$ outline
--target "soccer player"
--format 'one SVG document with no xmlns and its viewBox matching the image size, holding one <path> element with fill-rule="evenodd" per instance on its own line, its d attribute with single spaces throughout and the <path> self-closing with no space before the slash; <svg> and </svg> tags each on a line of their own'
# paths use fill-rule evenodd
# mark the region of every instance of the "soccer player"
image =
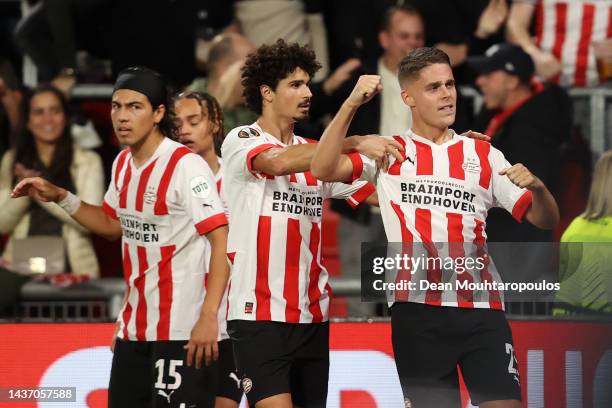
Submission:
<svg viewBox="0 0 612 408">
<path fill-rule="evenodd" d="M 13 190 L 13 197 L 27 195 L 38 200 L 56 202 L 85 227 L 99 235 L 114 239 L 122 237 L 124 275 L 127 288 L 125 305 L 119 315 L 109 387 L 109 407 L 152 407 L 179 406 L 210 407 L 215 403 L 215 367 L 202 367 L 202 358 L 207 366 L 217 358 L 218 310 L 227 282 L 229 271 L 226 258 L 227 222 L 211 170 L 203 159 L 186 147 L 170 139 L 173 131 L 165 84 L 158 74 L 146 68 L 134 67 L 122 71 L 117 79 L 112 96 L 111 118 L 115 132 L 121 144 L 128 146 L 116 158 L 112 167 L 112 178 L 101 207 L 83 203 L 73 194 L 38 177 L 23 179 Z M 210 265 L 205 264 L 206 250 L 211 252 Z M 208 269 L 210 273 L 205 289 L 205 273 Z"/>
<path fill-rule="evenodd" d="M 312 50 L 280 40 L 272 45 L 263 45 L 247 58 L 242 75 L 248 106 L 260 116 L 254 124 L 233 129 L 221 144 L 224 169 L 222 190 L 229 206 L 230 222 L 228 253 L 233 265 L 229 298 L 228 331 L 232 340 L 239 376 L 250 405 L 259 408 L 324 407 L 326 402 L 329 365 L 329 336 L 328 311 L 330 296 L 327 271 L 321 264 L 321 222 L 323 201 L 330 197 L 343 198 L 353 205 L 357 205 L 373 193 L 375 187 L 365 181 L 351 185 L 322 182 L 313 177 L 309 170 L 316 144 L 293 133 L 295 122 L 308 116 L 311 94 L 308 84 L 319 67 Z M 377 137 L 347 138 L 345 152 L 355 148 L 382 160 L 391 149 L 401 148 L 400 144 Z M 343 154 L 339 160 L 350 162 L 349 156 Z M 352 181 L 352 175 L 347 175 L 343 181 Z M 355 152 L 351 159 L 358 159 Z"/>
<path fill-rule="evenodd" d="M 186 92 L 178 95 L 173 99 L 174 118 L 180 142 L 191 149 L 206 161 L 214 174 L 217 192 L 221 195 L 222 171 L 222 159 L 216 155 L 215 147 L 223 141 L 224 135 L 223 111 L 217 101 L 212 95 L 195 92 Z M 232 345 L 226 330 L 227 298 L 226 290 L 218 314 L 219 328 L 218 347 L 219 351 L 218 370 L 218 384 L 216 394 L 215 408 L 237 408 L 242 398 L 242 393 L 239 380 L 235 366 Z M 224 207 L 228 208 L 224 202 Z"/>
<path fill-rule="evenodd" d="M 473 243 L 480 255 L 485 251 L 485 221 L 489 207 L 504 207 L 518 220 L 526 219 L 537 227 L 551 229 L 559 220 L 557 204 L 542 182 L 521 164 L 510 165 L 501 153 L 486 142 L 458 135 L 449 128 L 455 117 L 456 90 L 448 55 L 434 48 L 418 48 L 401 61 L 398 75 L 404 102 L 412 111 L 413 123 L 411 129 L 395 139 L 405 146 L 403 162 L 394 161 L 386 172 L 370 160 L 339 161 L 342 142 L 355 111 L 381 90 L 380 77 L 373 75 L 361 76 L 356 86 L 324 133 L 312 162 L 311 169 L 316 178 L 330 181 L 353 174 L 376 182 L 386 234 L 389 242 L 418 243 L 427 249 L 428 256 L 436 257 L 436 242 Z M 418 284 L 416 290 L 396 291 L 391 299 L 392 339 L 396 363 L 407 407 L 459 407 L 458 365 L 474 404 L 484 407 L 520 407 L 520 385 L 511 332 L 503 312 L 503 297 L 498 291 L 442 291 L 426 288 L 419 292 L 420 281 L 439 283 L 453 280 L 491 282 L 498 277 L 492 264 L 484 263 L 485 267 L 459 274 L 432 266 L 426 270 L 408 271 L 407 279 Z"/>
</svg>

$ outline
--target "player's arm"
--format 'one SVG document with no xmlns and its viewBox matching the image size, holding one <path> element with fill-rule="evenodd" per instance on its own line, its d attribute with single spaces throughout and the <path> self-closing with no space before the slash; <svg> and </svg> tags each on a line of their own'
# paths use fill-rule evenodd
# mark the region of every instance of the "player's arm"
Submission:
<svg viewBox="0 0 612 408">
<path fill-rule="evenodd" d="M 353 90 L 324 132 L 318 145 L 312 161 L 311 170 L 314 177 L 324 181 L 348 181 L 352 179 L 354 167 L 352 161 L 346 156 L 342 156 L 343 144 L 350 124 L 358 108 L 382 90 L 379 75 L 364 75 L 359 78 Z M 397 150 L 402 148 L 397 142 L 382 138 L 378 138 L 384 145 L 384 153 L 379 163 L 382 167 L 386 167 L 387 154 L 394 154 L 397 160 L 402 161 L 402 157 Z"/>
<path fill-rule="evenodd" d="M 194 355 L 196 368 L 200 368 L 203 356 L 207 367 L 214 360 L 218 360 L 218 346 L 217 342 L 218 328 L 218 312 L 229 278 L 229 267 L 226 255 L 228 227 L 224 225 L 214 229 L 205 235 L 211 245 L 211 254 L 206 294 L 204 301 L 201 308 L 199 318 L 192 331 L 190 340 L 186 346 L 187 352 L 187 365 L 191 366 Z"/>
<path fill-rule="evenodd" d="M 253 161 L 253 167 L 255 171 L 275 176 L 280 176 L 307 171 L 311 170 L 312 162 L 317 147 L 317 143 L 308 143 L 279 148 L 270 148 L 258 154 Z M 340 159 L 341 167 L 345 170 L 343 174 L 347 174 L 350 176 L 352 167 L 350 159 L 346 154 L 353 152 L 361 153 L 375 160 L 387 155 L 385 149 L 387 145 L 392 145 L 396 148 L 401 148 L 401 145 L 394 141 L 381 138 L 377 136 L 351 136 L 340 141 Z M 340 181 L 348 181 L 350 177 L 343 177 Z"/>
<path fill-rule="evenodd" d="M 528 2 L 519 2 L 513 2 L 510 8 L 505 32 L 506 40 L 525 49 L 535 47 L 535 44 L 529 32 L 529 29 L 535 8 L 535 5 Z"/>
<path fill-rule="evenodd" d="M 53 202 L 57 203 L 65 210 L 80 224 L 90 231 L 96 234 L 111 240 L 117 239 L 122 235 L 121 226 L 118 220 L 112 218 L 103 211 L 101 206 L 96 206 L 82 202 L 75 196 L 64 189 L 55 185 L 44 179 L 39 177 L 33 177 L 21 180 L 12 191 L 11 196 L 15 198 L 26 196 L 44 202 Z"/>
<path fill-rule="evenodd" d="M 560 217 L 557 203 L 550 192 L 541 180 L 530 172 L 524 165 L 518 163 L 508 168 L 502 169 L 498 174 L 507 176 L 516 186 L 529 190 L 532 194 L 532 200 L 531 205 L 525 214 L 525 218 L 532 224 L 542 229 L 552 229 L 558 224 Z"/>
</svg>

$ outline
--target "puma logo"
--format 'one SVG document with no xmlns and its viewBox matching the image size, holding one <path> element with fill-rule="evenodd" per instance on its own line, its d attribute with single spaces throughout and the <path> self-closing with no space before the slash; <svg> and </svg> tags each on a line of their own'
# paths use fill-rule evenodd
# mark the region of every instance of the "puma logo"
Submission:
<svg viewBox="0 0 612 408">
<path fill-rule="evenodd" d="M 232 372 L 229 374 L 229 378 L 235 381 L 236 383 L 237 388 L 240 389 L 240 384 L 241 384 L 240 380 L 234 372 Z"/>
<path fill-rule="evenodd" d="M 167 400 L 168 404 L 170 404 L 170 400 L 171 396 L 174 392 L 175 390 L 169 392 L 169 394 L 166 394 L 166 392 L 162 390 L 158 390 L 158 395 L 165 397 Z"/>
</svg>

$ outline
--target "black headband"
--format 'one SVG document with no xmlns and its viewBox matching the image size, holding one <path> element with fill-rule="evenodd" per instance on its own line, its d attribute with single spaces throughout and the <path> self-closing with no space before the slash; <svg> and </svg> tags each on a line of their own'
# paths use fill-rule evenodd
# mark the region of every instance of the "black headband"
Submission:
<svg viewBox="0 0 612 408">
<path fill-rule="evenodd" d="M 164 81 L 158 73 L 145 67 L 130 67 L 121 71 L 118 76 L 114 86 L 113 93 L 120 89 L 129 89 L 140 93 L 146 96 L 154 109 L 161 105 L 167 106 L 167 90 Z"/>
</svg>

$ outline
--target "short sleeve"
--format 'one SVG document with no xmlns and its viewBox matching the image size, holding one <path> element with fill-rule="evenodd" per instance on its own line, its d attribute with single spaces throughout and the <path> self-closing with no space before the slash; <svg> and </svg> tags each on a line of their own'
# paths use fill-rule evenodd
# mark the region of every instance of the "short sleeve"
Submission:
<svg viewBox="0 0 612 408">
<path fill-rule="evenodd" d="M 201 157 L 195 154 L 188 154 L 180 160 L 177 171 L 176 177 L 173 183 L 174 192 L 178 198 L 180 204 L 184 205 L 184 210 L 192 220 L 196 229 L 200 235 L 204 235 L 217 228 L 227 224 L 227 220 L 222 202 L 217 191 L 216 185 L 213 174 L 208 165 Z"/>
<path fill-rule="evenodd" d="M 365 156 L 355 152 L 347 154 L 352 164 L 353 172 L 352 170 L 351 183 L 358 179 L 374 183 L 376 179 L 377 173 L 377 166 L 375 161 Z"/>
<path fill-rule="evenodd" d="M 110 217 L 116 220 L 118 219 L 116 212 L 119 203 L 118 190 L 118 184 L 119 176 L 124 166 L 128 165 L 129 153 L 129 149 L 125 149 L 118 154 L 113 163 L 111 171 L 111 178 L 103 199 L 102 206 L 102 210 Z"/>
<path fill-rule="evenodd" d="M 505 175 L 498 175 L 499 171 L 506 168 L 511 167 L 511 165 L 500 151 L 492 147 L 489 158 L 490 159 L 492 176 L 492 190 L 494 202 L 494 206 L 506 209 L 518 222 L 522 222 L 523 218 L 530 206 L 532 201 L 532 193 L 526 189 L 517 186 Z"/>
<path fill-rule="evenodd" d="M 225 175 L 229 175 L 232 178 L 247 178 L 251 177 L 262 178 L 266 178 L 265 174 L 256 171 L 253 167 L 253 161 L 257 155 L 269 149 L 281 147 L 270 142 L 262 135 L 260 131 L 252 127 L 243 126 L 231 130 L 225 138 L 221 148 L 223 161 L 225 168 Z"/>
<path fill-rule="evenodd" d="M 362 180 L 357 180 L 351 184 L 337 183 L 325 183 L 326 191 L 326 198 L 334 198 L 345 199 L 346 201 L 351 207 L 356 208 L 377 190 L 372 183 Z"/>
</svg>

